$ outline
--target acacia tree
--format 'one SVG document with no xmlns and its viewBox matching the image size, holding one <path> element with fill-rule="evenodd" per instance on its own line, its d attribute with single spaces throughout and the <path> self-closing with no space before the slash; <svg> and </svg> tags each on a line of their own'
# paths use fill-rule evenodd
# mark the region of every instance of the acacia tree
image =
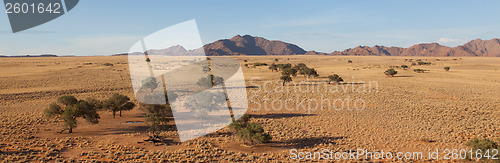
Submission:
<svg viewBox="0 0 500 163">
<path fill-rule="evenodd" d="M 113 114 L 113 118 L 115 118 L 116 112 L 120 112 L 119 113 L 120 118 L 122 114 L 122 111 L 127 111 L 132 110 L 135 106 L 135 104 L 131 102 L 128 102 L 131 100 L 127 96 L 116 93 L 115 93 L 108 99 L 103 102 L 103 107 L 105 108 Z"/>
<path fill-rule="evenodd" d="M 49 105 L 49 107 L 44 110 L 44 112 L 47 118 L 56 118 L 60 119 L 64 121 L 65 128 L 60 133 L 64 132 L 67 129 L 69 133 L 73 133 L 73 129 L 77 127 L 77 118 L 81 117 L 82 118 L 86 119 L 87 122 L 94 124 L 98 123 L 100 118 L 98 112 L 97 114 L 98 107 L 96 104 L 83 100 L 78 100 L 73 96 L 62 96 L 57 99 L 57 103 L 53 103 Z M 93 100 L 94 102 L 98 100 Z"/>
<path fill-rule="evenodd" d="M 290 68 L 293 66 L 289 63 L 285 63 L 287 64 L 279 64 L 277 65 L 280 71 L 281 70 L 282 70 L 286 68 Z"/>
<path fill-rule="evenodd" d="M 160 105 L 156 105 L 144 104 L 141 107 L 147 111 L 145 115 L 146 119 L 145 120 L 149 126 L 153 135 L 151 140 L 158 140 L 160 131 L 169 129 L 171 127 L 168 123 L 169 121 L 168 117 L 172 117 L 172 112 L 171 108 L 169 104 Z"/>
<path fill-rule="evenodd" d="M 330 75 L 328 76 L 329 80 L 328 83 L 329 85 L 332 81 L 336 83 L 342 82 L 344 81 L 343 78 L 336 74 L 332 74 L 334 75 Z"/>
<path fill-rule="evenodd" d="M 200 78 L 197 83 L 197 85 L 204 87 L 212 87 L 216 85 L 222 84 L 224 79 L 221 77 L 212 75 L 208 75 L 207 77 Z"/>
<path fill-rule="evenodd" d="M 278 71 L 278 66 L 274 63 L 272 63 L 269 67 L 269 68 L 272 72 L 277 71 Z"/>
<path fill-rule="evenodd" d="M 300 70 L 299 74 L 309 77 L 318 77 L 319 75 L 315 69 L 313 68 L 305 68 L 301 70 Z"/>
<path fill-rule="evenodd" d="M 215 110 L 219 110 L 223 107 L 222 103 L 227 102 L 225 97 L 224 92 L 216 91 L 214 92 L 204 91 L 195 94 L 187 98 L 187 102 L 184 105 L 186 108 L 194 112 L 194 116 L 203 119 L 203 117 L 207 115 L 208 112 L 217 111 Z"/>
<path fill-rule="evenodd" d="M 288 75 L 284 75 L 280 77 L 280 81 L 281 79 L 283 81 L 283 85 L 284 87 L 286 82 L 291 82 L 292 80 L 292 78 Z"/>
<path fill-rule="evenodd" d="M 284 75 L 291 76 L 289 75 L 296 76 L 297 74 L 297 70 L 293 68 L 284 68 L 282 72 L 282 75 Z"/>
<path fill-rule="evenodd" d="M 244 145 L 252 145 L 269 142 L 272 138 L 268 133 L 266 133 L 261 125 L 257 123 L 253 123 L 249 122 L 250 118 L 250 115 L 246 114 L 239 119 L 239 120 L 234 122 L 229 126 L 231 131 L 235 134 L 243 141 Z"/>
</svg>

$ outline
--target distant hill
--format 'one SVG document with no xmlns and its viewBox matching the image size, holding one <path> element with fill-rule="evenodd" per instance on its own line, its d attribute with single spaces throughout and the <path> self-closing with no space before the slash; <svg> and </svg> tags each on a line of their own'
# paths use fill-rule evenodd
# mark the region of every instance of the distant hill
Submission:
<svg viewBox="0 0 500 163">
<path fill-rule="evenodd" d="M 12 58 L 21 57 L 58 57 L 57 55 L 51 54 L 43 54 L 39 55 L 27 55 L 11 56 L 7 56 L 1 55 L 0 57 L 14 57 Z"/>
<path fill-rule="evenodd" d="M 372 47 L 366 46 L 359 46 L 354 48 L 350 48 L 343 51 L 337 51 L 330 53 L 311 51 L 306 51 L 298 46 L 293 44 L 275 40 L 268 40 L 264 38 L 247 35 L 237 35 L 229 39 L 222 39 L 205 45 L 201 48 L 192 50 L 187 50 L 183 47 L 179 45 L 174 46 L 163 49 L 154 49 L 148 50 L 148 54 L 153 55 L 201 55 L 204 49 L 206 56 L 226 56 L 249 55 L 332 55 L 355 56 L 430 56 L 441 57 L 452 56 L 457 57 L 468 56 L 491 57 L 500 57 L 500 39 L 483 40 L 479 39 L 473 40 L 461 46 L 453 47 L 444 46 L 437 43 L 427 43 L 417 44 L 407 48 L 397 47 L 389 47 L 376 45 Z M 123 54 L 116 54 L 112 56 L 118 56 L 127 55 L 127 52 Z M 132 55 L 142 55 L 142 53 L 132 53 Z"/>
<path fill-rule="evenodd" d="M 453 56 L 457 57 L 462 56 L 468 56 L 491 57 L 500 57 L 500 40 L 496 39 L 486 40 L 477 39 L 469 42 L 461 46 L 450 48 L 452 47 L 443 46 L 437 43 L 431 43 L 417 44 L 412 46 L 408 48 L 394 47 L 376 46 L 371 47 L 365 46 L 359 46 L 355 48 L 351 48 L 340 52 L 338 51 L 329 54 L 332 55 L 336 55 L 363 56 L 367 55 L 382 56 L 433 56 L 440 57 Z"/>
<path fill-rule="evenodd" d="M 272 41 L 265 39 L 261 37 L 255 37 L 248 35 L 241 36 L 237 35 L 232 38 L 220 40 L 205 45 L 204 47 L 206 55 L 213 56 L 243 55 L 302 55 L 306 53 L 306 51 L 298 46 L 293 44 L 287 43 L 280 41 Z"/>
</svg>

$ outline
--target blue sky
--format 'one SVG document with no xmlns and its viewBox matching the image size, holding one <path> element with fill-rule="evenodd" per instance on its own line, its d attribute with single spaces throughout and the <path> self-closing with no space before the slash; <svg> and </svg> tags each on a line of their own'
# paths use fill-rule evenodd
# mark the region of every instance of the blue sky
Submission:
<svg viewBox="0 0 500 163">
<path fill-rule="evenodd" d="M 204 44 L 226 38 L 230 38 L 237 34 L 259 36 L 273 40 L 281 40 L 296 44 L 307 50 L 330 52 L 363 45 L 371 46 L 378 45 L 407 47 L 416 43 L 437 42 L 449 46 L 456 46 L 478 38 L 483 39 L 500 38 L 500 30 L 499 11 L 500 1 L 444 1 L 407 1 L 403 0 L 391 1 L 291 1 L 232 1 L 226 0 L 212 1 L 122 0 L 82 0 L 73 10 L 57 19 L 37 27 L 16 34 L 12 34 L 4 7 L 0 7 L 0 55 L 12 55 L 50 53 L 62 55 L 106 55 L 127 52 L 132 45 L 143 37 L 163 28 L 192 19 L 196 19 L 202 40 Z"/>
</svg>

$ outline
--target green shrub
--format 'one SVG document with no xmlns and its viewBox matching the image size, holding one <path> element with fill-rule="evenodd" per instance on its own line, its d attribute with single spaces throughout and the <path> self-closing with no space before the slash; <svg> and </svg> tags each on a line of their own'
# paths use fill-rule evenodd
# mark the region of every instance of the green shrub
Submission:
<svg viewBox="0 0 500 163">
<path fill-rule="evenodd" d="M 113 118 L 115 118 L 116 113 L 119 112 L 119 116 L 121 117 L 122 115 L 122 111 L 127 111 L 132 110 L 135 106 L 135 104 L 131 102 L 129 102 L 130 100 L 130 98 L 124 95 L 123 95 L 116 93 L 115 93 L 108 99 L 103 102 L 103 107 L 105 108 L 113 114 Z"/>
<path fill-rule="evenodd" d="M 343 82 L 344 80 L 339 75 L 335 74 L 328 76 L 329 80 L 328 83 L 329 85 L 332 81 L 336 83 Z"/>
<path fill-rule="evenodd" d="M 309 77 L 318 77 L 319 75 L 315 69 L 313 68 L 303 68 L 305 69 L 301 69 L 299 72 L 299 74 Z"/>
<path fill-rule="evenodd" d="M 102 65 L 107 66 L 115 66 L 111 63 L 105 63 Z"/>
<path fill-rule="evenodd" d="M 353 63 L 353 61 L 352 60 L 348 60 L 348 63 Z"/>
<path fill-rule="evenodd" d="M 60 119 L 64 121 L 64 126 L 67 127 L 60 132 L 67 130 L 71 133 L 73 132 L 73 129 L 77 127 L 77 118 L 82 117 L 88 122 L 95 124 L 99 122 L 100 117 L 96 110 L 99 110 L 98 105 L 94 105 L 94 104 L 84 100 L 78 100 L 73 96 L 62 96 L 57 99 L 57 103 L 50 104 L 48 108 L 44 109 L 44 113 L 47 118 L 56 118 Z M 62 106 L 58 104 L 64 105 Z"/>
<path fill-rule="evenodd" d="M 286 76 L 284 75 L 288 76 L 293 75 L 291 76 L 296 76 L 297 74 L 297 70 L 293 68 L 285 68 L 284 70 L 283 68 L 282 75 Z"/>
<path fill-rule="evenodd" d="M 273 72 L 274 71 L 278 71 L 278 66 L 274 63 L 272 63 L 270 67 L 269 65 L 269 69 Z"/>
<path fill-rule="evenodd" d="M 429 65 L 432 63 L 430 62 L 426 62 L 420 61 L 416 63 L 419 65 Z"/>
<path fill-rule="evenodd" d="M 388 69 L 384 72 L 385 75 L 390 76 L 392 77 L 398 73 L 397 71 L 392 68 Z"/>
<path fill-rule="evenodd" d="M 474 153 L 473 154 L 473 158 L 475 158 L 476 154 L 479 155 L 479 153 L 480 153 L 483 159 L 491 159 L 491 155 L 495 154 L 491 151 L 495 149 L 499 151 L 499 147 L 498 143 L 488 139 L 481 139 L 475 138 L 473 139 L 468 141 L 465 145 L 471 148 Z M 490 157 L 490 158 L 485 157 L 483 156 L 489 155 Z"/>
<path fill-rule="evenodd" d="M 224 79 L 221 77 L 216 76 L 212 75 L 207 75 L 209 76 L 201 78 L 197 81 L 197 85 L 204 87 L 214 87 L 212 86 L 223 84 Z"/>
<path fill-rule="evenodd" d="M 243 142 L 246 145 L 253 145 L 258 144 L 265 143 L 269 142 L 272 138 L 269 134 L 266 133 L 261 125 L 257 123 L 253 123 L 249 122 L 250 118 L 249 114 L 245 114 L 237 121 L 232 123 L 229 127 L 232 133 L 239 137 Z"/>
<path fill-rule="evenodd" d="M 445 72 L 446 71 L 449 71 L 450 69 L 450 67 L 444 67 Z"/>
<path fill-rule="evenodd" d="M 267 64 L 265 63 L 258 62 L 254 63 L 254 66 L 267 66 Z"/>
<path fill-rule="evenodd" d="M 406 70 L 406 69 L 410 67 L 406 65 L 401 65 L 401 69 L 402 68 Z"/>
<path fill-rule="evenodd" d="M 281 79 L 283 82 L 283 87 L 287 81 L 288 82 L 292 81 L 292 78 L 288 75 L 284 75 L 280 77 L 280 81 Z"/>
<path fill-rule="evenodd" d="M 295 69 L 299 71 L 305 69 L 309 67 L 307 65 L 303 63 L 300 63 L 296 65 L 295 64 L 294 69 Z"/>
<path fill-rule="evenodd" d="M 425 71 L 429 71 L 430 70 L 418 69 L 414 69 L 414 72 L 421 73 L 425 73 Z"/>
<path fill-rule="evenodd" d="M 279 64 L 277 65 L 280 71 L 281 70 L 282 70 L 286 68 L 290 68 L 293 66 L 289 63 L 285 64 Z"/>
</svg>

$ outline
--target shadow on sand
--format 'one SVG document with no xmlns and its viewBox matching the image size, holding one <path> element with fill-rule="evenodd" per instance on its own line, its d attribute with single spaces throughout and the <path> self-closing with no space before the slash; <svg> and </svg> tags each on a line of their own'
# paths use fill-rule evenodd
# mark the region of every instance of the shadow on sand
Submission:
<svg viewBox="0 0 500 163">
<path fill-rule="evenodd" d="M 256 114 L 257 115 L 251 115 L 251 117 L 256 118 L 269 118 L 276 119 L 283 118 L 300 117 L 310 116 L 314 116 L 317 114 L 307 114 L 291 113 L 272 113 L 270 114 L 264 114 L 260 115 Z"/>
<path fill-rule="evenodd" d="M 306 138 L 294 139 L 277 142 L 272 142 L 270 146 L 272 147 L 287 148 L 292 148 L 296 149 L 301 148 L 311 148 L 316 146 L 320 144 L 328 144 L 330 143 L 335 145 L 338 143 L 334 142 L 337 140 L 347 138 L 345 137 L 317 137 L 313 138 Z"/>
</svg>

